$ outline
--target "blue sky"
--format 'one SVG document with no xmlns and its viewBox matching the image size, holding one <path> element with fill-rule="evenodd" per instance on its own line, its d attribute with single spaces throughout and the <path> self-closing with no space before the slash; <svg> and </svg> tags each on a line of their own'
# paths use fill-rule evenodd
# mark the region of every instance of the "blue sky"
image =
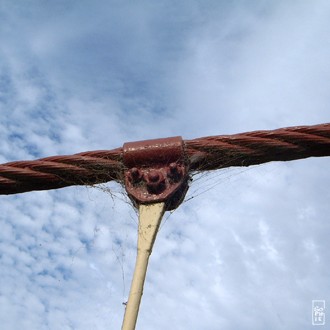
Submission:
<svg viewBox="0 0 330 330">
<path fill-rule="evenodd" d="M 128 141 L 180 135 L 185 139 L 211 135 L 230 134 L 253 130 L 330 122 L 330 38 L 330 5 L 328 1 L 137 1 L 4 1 L 0 1 L 0 163 L 101 149 L 113 149 Z M 311 300 L 320 299 L 330 302 L 329 276 L 330 192 L 329 158 L 320 158 L 224 170 L 195 177 L 185 202 L 174 212 L 165 216 L 151 259 L 137 329 L 217 330 L 222 329 L 311 329 Z M 110 183 L 95 187 L 73 187 L 56 190 L 1 197 L 0 212 L 0 322 L 3 329 L 120 329 L 135 260 L 137 215 L 119 184 Z"/>
</svg>

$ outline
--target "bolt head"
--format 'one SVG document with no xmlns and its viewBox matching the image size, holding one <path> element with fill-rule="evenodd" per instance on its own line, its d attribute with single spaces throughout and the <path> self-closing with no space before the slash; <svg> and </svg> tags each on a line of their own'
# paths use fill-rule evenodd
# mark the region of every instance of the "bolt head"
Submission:
<svg viewBox="0 0 330 330">
<path fill-rule="evenodd" d="M 159 181 L 160 181 L 160 174 L 156 171 L 151 171 L 148 175 L 148 177 L 149 181 L 155 183 Z"/>
<path fill-rule="evenodd" d="M 146 182 L 147 188 L 150 193 L 157 194 L 164 190 L 165 186 L 165 179 L 163 175 L 160 171 L 155 170 L 151 170 L 146 176 Z"/>
<path fill-rule="evenodd" d="M 138 168 L 134 167 L 129 171 L 129 177 L 131 182 L 135 183 L 141 180 L 142 178 L 142 174 L 140 170 Z"/>
<path fill-rule="evenodd" d="M 177 165 L 176 163 L 170 163 L 169 166 L 170 172 L 173 174 L 177 173 L 178 170 Z"/>
<path fill-rule="evenodd" d="M 168 165 L 168 169 L 167 174 L 170 179 L 175 182 L 177 182 L 181 179 L 182 175 L 182 169 L 179 164 L 178 164 L 174 162 Z"/>
</svg>

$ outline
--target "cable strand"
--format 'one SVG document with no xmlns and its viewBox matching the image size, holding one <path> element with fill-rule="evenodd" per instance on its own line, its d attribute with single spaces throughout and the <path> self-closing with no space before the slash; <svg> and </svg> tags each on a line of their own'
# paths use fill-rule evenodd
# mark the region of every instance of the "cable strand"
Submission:
<svg viewBox="0 0 330 330">
<path fill-rule="evenodd" d="M 248 166 L 273 161 L 285 161 L 313 157 L 330 156 L 330 123 L 318 125 L 290 127 L 267 131 L 258 131 L 227 135 L 213 136 L 184 141 L 185 147 L 185 154 L 190 171 L 207 171 L 234 166 Z M 31 161 L 17 161 L 0 165 L 0 194 L 13 194 L 36 190 L 42 190 L 55 189 L 73 185 L 90 185 L 107 182 L 113 180 L 122 182 L 124 169 L 123 160 L 123 148 L 118 148 L 113 150 L 105 150 L 91 151 L 65 156 L 53 156 Z"/>
<path fill-rule="evenodd" d="M 285 161 L 313 157 L 330 156 L 330 124 L 323 124 L 321 125 L 283 128 L 271 131 L 259 131 L 229 135 L 207 137 L 185 141 L 187 155 L 190 160 L 190 169 L 197 171 L 211 170 L 233 166 L 248 166 L 273 161 Z"/>
</svg>

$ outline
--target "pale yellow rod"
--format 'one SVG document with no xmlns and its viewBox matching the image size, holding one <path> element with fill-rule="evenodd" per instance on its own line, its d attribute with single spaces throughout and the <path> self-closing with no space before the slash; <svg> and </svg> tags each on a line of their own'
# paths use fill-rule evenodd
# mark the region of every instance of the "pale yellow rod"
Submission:
<svg viewBox="0 0 330 330">
<path fill-rule="evenodd" d="M 122 328 L 122 330 L 134 330 L 136 325 L 140 303 L 143 292 L 143 288 L 147 270 L 149 257 L 152 251 L 152 249 L 165 209 L 165 203 L 155 203 L 153 204 L 141 204 L 139 207 L 139 217 L 138 238 L 137 255 L 134 273 L 131 285 L 130 293 L 126 307 Z"/>
</svg>

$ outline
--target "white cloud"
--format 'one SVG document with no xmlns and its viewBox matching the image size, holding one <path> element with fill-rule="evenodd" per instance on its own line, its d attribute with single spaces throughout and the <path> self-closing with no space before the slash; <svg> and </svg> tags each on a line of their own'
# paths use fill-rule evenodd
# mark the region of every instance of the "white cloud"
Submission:
<svg viewBox="0 0 330 330">
<path fill-rule="evenodd" d="M 36 1 L 27 5 L 7 1 L 1 3 L 0 96 L 0 112 L 1 162 L 99 149 L 110 149 L 121 146 L 123 142 L 153 137 L 180 135 L 186 138 L 329 121 L 328 83 L 329 79 L 329 4 L 325 1 L 308 2 L 244 3 L 230 4 L 212 1 L 129 5 L 102 1 L 97 5 L 86 2 L 60 2 L 46 5 Z M 328 237 L 329 233 L 329 159 L 323 158 L 257 166 L 250 169 L 229 169 L 196 177 L 185 202 L 164 221 L 152 254 L 137 329 L 167 329 L 171 323 L 176 329 L 310 329 L 311 299 L 329 299 Z M 0 319 L 3 329 L 120 329 L 134 265 L 137 215 L 117 184 L 106 184 L 99 188 L 71 188 L 1 197 L 0 216 Z"/>
</svg>

